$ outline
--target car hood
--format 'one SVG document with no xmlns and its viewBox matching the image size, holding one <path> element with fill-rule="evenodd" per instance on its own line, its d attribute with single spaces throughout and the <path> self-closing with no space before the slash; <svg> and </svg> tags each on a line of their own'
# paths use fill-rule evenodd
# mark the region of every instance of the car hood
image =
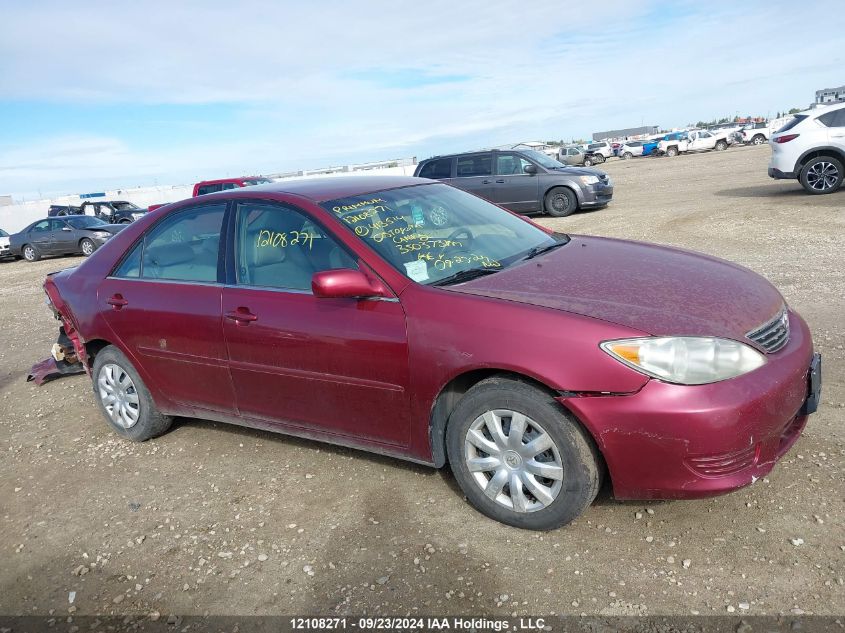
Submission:
<svg viewBox="0 0 845 633">
<path fill-rule="evenodd" d="M 79 230 L 93 232 L 103 231 L 115 234 L 124 229 L 128 224 L 106 224 L 108 225 L 87 228 Z"/>
<path fill-rule="evenodd" d="M 741 339 L 749 332 L 772 318 L 783 306 L 783 298 L 774 286 L 761 276 L 736 264 L 694 252 L 642 243 L 604 238 L 574 236 L 569 244 L 497 273 L 446 288 L 459 292 L 519 302 L 576 313 L 633 328 L 652 335 L 698 335 Z"/>
<path fill-rule="evenodd" d="M 565 174 L 575 176 L 582 176 L 591 175 L 600 177 L 606 175 L 603 171 L 596 169 L 584 167 L 568 166 L 551 169 L 549 173 L 556 174 Z"/>
</svg>

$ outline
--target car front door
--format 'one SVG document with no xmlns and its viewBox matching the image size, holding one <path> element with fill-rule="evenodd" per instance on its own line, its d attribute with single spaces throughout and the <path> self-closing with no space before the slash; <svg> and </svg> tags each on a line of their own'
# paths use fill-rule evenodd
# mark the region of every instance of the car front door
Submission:
<svg viewBox="0 0 845 633">
<path fill-rule="evenodd" d="M 533 164 L 526 158 L 516 153 L 510 152 L 496 152 L 495 157 L 495 177 L 490 200 L 513 211 L 522 212 L 539 210 L 540 206 L 539 193 L 539 179 L 536 174 L 525 173 L 525 168 Z"/>
<path fill-rule="evenodd" d="M 78 243 L 79 239 L 78 233 L 68 222 L 63 219 L 55 219 L 51 221 L 52 225 L 52 239 L 54 252 L 63 254 L 68 253 L 74 253 L 79 251 Z"/>
<path fill-rule="evenodd" d="M 235 283 L 223 288 L 223 328 L 240 415 L 276 423 L 290 429 L 372 440 L 391 446 L 406 446 L 409 440 L 409 374 L 407 336 L 404 311 L 398 300 L 360 300 L 352 298 L 316 298 L 311 291 L 311 275 L 322 270 L 359 267 L 359 261 L 300 209 L 264 201 L 245 201 L 237 204 L 233 249 Z"/>
<path fill-rule="evenodd" d="M 486 199 L 490 199 L 493 186 L 493 156 L 491 151 L 482 153 L 456 156 L 456 176 L 449 184 Z"/>
<path fill-rule="evenodd" d="M 227 364 L 221 321 L 222 268 L 218 263 L 226 202 L 196 204 L 169 215 L 151 228 L 112 274 L 99 286 L 97 298 L 100 312 L 124 347 L 165 394 L 177 404 L 194 409 L 201 418 L 203 410 L 233 414 L 235 399 Z"/>
</svg>

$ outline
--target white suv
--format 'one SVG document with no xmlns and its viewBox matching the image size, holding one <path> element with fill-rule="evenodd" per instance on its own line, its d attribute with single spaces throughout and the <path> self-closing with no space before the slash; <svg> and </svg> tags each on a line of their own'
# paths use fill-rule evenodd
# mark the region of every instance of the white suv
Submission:
<svg viewBox="0 0 845 633">
<path fill-rule="evenodd" d="M 845 173 L 845 103 L 817 108 L 799 113 L 773 135 L 771 140 L 772 156 L 768 170 L 768 176 L 778 179 L 798 179 L 807 192 L 813 194 L 826 194 L 834 192 L 841 187 Z"/>
</svg>

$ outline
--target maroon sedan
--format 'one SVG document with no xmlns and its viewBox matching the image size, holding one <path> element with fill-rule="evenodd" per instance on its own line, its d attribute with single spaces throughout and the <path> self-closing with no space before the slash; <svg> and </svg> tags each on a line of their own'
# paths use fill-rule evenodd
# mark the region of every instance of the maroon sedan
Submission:
<svg viewBox="0 0 845 633">
<path fill-rule="evenodd" d="M 554 233 L 468 193 L 427 179 L 363 177 L 309 180 L 223 192 L 181 202 L 132 223 L 77 268 L 50 275 L 44 284 L 51 303 L 93 380 L 95 397 L 113 430 L 140 442 L 166 432 L 174 415 L 247 425 L 354 447 L 440 467 L 448 462 L 469 501 L 487 516 L 522 528 L 549 529 L 570 522 L 588 507 L 607 478 L 617 498 L 689 498 L 731 491 L 767 474 L 798 437 L 819 399 L 820 365 L 807 326 L 767 280 L 739 266 L 699 254 L 639 243 Z"/>
</svg>

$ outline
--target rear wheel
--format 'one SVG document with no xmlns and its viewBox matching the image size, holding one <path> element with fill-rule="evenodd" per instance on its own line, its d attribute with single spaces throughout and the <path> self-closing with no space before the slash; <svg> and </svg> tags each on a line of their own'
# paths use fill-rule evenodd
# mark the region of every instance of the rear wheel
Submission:
<svg viewBox="0 0 845 633">
<path fill-rule="evenodd" d="M 718 151 L 722 151 L 726 150 L 728 146 L 726 141 L 722 140 L 721 140 L 716 143 L 715 148 Z"/>
<path fill-rule="evenodd" d="M 827 194 L 837 191 L 842 185 L 844 172 L 842 162 L 830 156 L 820 156 L 810 160 L 802 167 L 799 177 L 800 182 L 807 192 L 814 195 Z"/>
<path fill-rule="evenodd" d="M 766 141 L 765 137 L 761 134 L 757 134 L 752 138 L 751 143 L 751 144 L 756 145 L 761 145 L 765 143 Z"/>
<path fill-rule="evenodd" d="M 27 244 L 22 249 L 23 256 L 26 261 L 33 262 L 40 260 L 41 256 L 40 255 L 34 246 Z"/>
<path fill-rule="evenodd" d="M 565 217 L 577 210 L 577 199 L 574 193 L 569 189 L 565 187 L 555 187 L 546 194 L 544 201 L 544 208 L 547 214 L 554 217 Z"/>
<path fill-rule="evenodd" d="M 157 409 L 148 390 L 135 369 L 123 353 L 113 346 L 107 346 L 97 353 L 92 370 L 94 392 L 99 406 L 111 428 L 120 435 L 133 441 L 143 441 L 160 435 L 168 430 L 172 422 L 172 417 L 161 414 Z"/>
<path fill-rule="evenodd" d="M 495 377 L 483 381 L 468 391 L 451 414 L 447 429 L 447 446 L 451 467 L 458 483 L 472 505 L 489 517 L 509 525 L 526 529 L 547 530 L 561 526 L 575 519 L 591 504 L 599 490 L 601 481 L 600 459 L 591 439 L 578 422 L 566 414 L 551 395 L 535 387 L 511 378 Z"/>
<path fill-rule="evenodd" d="M 95 247 L 93 241 L 87 238 L 83 238 L 80 242 L 80 249 L 83 254 L 87 257 L 94 253 Z"/>
<path fill-rule="evenodd" d="M 118 222 L 120 224 L 129 224 L 133 221 L 129 219 L 123 219 Z"/>
<path fill-rule="evenodd" d="M 593 159 L 590 157 L 586 157 L 584 160 L 584 166 L 586 166 L 588 167 L 593 165 Z"/>
</svg>

